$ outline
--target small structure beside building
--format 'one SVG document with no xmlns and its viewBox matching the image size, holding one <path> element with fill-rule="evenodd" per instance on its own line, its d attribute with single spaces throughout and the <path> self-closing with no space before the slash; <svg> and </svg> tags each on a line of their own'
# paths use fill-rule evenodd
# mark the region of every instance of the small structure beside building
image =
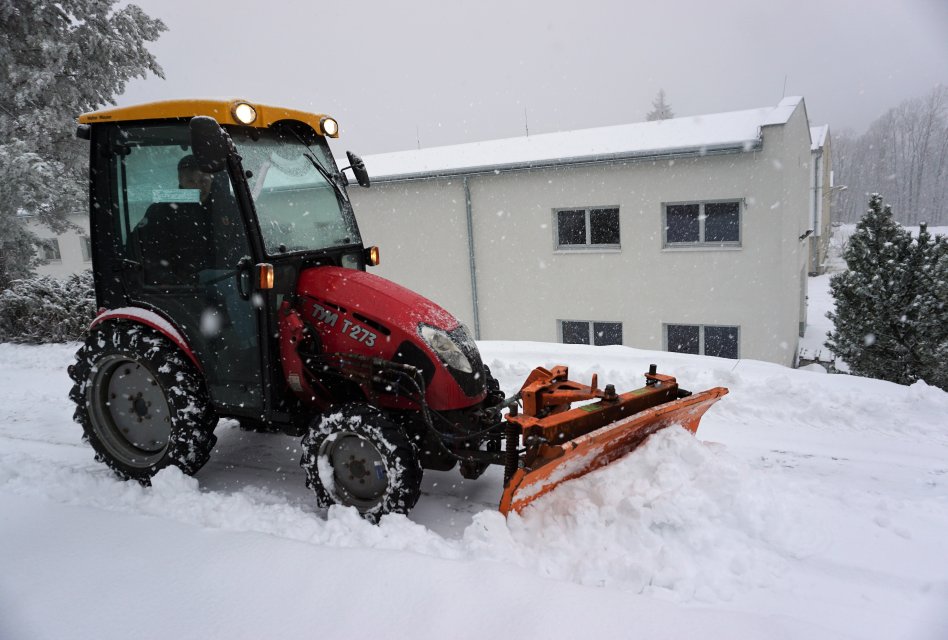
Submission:
<svg viewBox="0 0 948 640">
<path fill-rule="evenodd" d="M 811 195 L 812 201 L 810 208 L 811 214 L 810 227 L 813 231 L 810 237 L 808 273 L 812 276 L 821 275 L 826 272 L 832 228 L 830 215 L 832 192 L 836 188 L 833 183 L 833 173 L 831 169 L 831 141 L 828 124 L 810 128 L 811 141 L 812 169 Z"/>
<path fill-rule="evenodd" d="M 55 235 L 46 227 L 27 218 L 27 227 L 41 240 L 40 256 L 45 260 L 45 264 L 40 265 L 36 270 L 39 275 L 50 275 L 56 277 L 63 277 L 92 268 L 88 216 L 73 216 L 68 220 L 77 226 L 79 230 L 71 230 L 59 235 Z"/>
</svg>

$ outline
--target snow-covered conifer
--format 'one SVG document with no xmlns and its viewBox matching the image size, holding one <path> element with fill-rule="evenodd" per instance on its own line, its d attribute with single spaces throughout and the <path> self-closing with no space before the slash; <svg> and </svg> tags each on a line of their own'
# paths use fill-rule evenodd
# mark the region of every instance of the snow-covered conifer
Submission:
<svg viewBox="0 0 948 640">
<path fill-rule="evenodd" d="M 130 78 L 143 77 L 149 71 L 162 77 L 162 70 L 144 44 L 155 41 L 166 26 L 159 20 L 150 18 L 134 4 L 114 8 L 118 0 L 0 0 L 0 290 L 32 270 L 34 236 L 23 226 L 23 215 L 33 216 L 58 234 L 68 226 L 67 215 L 85 212 L 88 144 L 75 138 L 76 116 L 114 102 L 114 96 L 121 94 Z"/>
<path fill-rule="evenodd" d="M 945 389 L 948 345 L 948 251 L 945 238 L 933 238 L 924 228 L 916 240 L 893 219 L 891 209 L 877 193 L 870 197 L 868 210 L 858 225 L 843 255 L 849 269 L 833 277 L 830 286 L 835 302 L 835 311 L 828 314 L 835 324 L 835 330 L 829 334 L 828 348 L 845 360 L 854 374 L 909 384 L 920 379 Z"/>
<path fill-rule="evenodd" d="M 948 239 L 944 236 L 931 236 L 923 223 L 914 251 L 917 257 L 913 262 L 917 267 L 917 291 L 915 301 L 917 321 L 915 332 L 918 337 L 916 352 L 918 360 L 919 377 L 932 385 L 948 390 Z"/>
<path fill-rule="evenodd" d="M 649 121 L 661 120 L 674 118 L 675 116 L 670 105 L 666 101 L 665 91 L 661 88 L 652 104 L 653 108 L 646 116 L 646 120 Z"/>
</svg>

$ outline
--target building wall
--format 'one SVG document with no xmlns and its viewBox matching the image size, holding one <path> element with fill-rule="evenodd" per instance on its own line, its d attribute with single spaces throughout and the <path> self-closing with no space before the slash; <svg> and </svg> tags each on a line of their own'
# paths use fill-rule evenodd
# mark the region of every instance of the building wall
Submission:
<svg viewBox="0 0 948 640">
<path fill-rule="evenodd" d="M 375 184 L 367 190 L 353 185 L 349 190 L 365 246 L 378 245 L 382 256 L 380 265 L 369 270 L 373 273 L 388 278 L 425 296 L 446 309 L 473 329 L 474 323 L 464 189 L 462 179 Z"/>
<path fill-rule="evenodd" d="M 792 365 L 801 319 L 805 319 L 806 243 L 799 240 L 809 224 L 810 139 L 804 108 L 798 108 L 786 125 L 765 127 L 761 151 L 682 159 L 499 173 L 469 177 L 473 222 L 481 339 L 558 341 L 557 320 L 621 321 L 625 345 L 656 350 L 663 348 L 663 324 L 740 325 L 740 356 Z M 351 193 L 366 241 L 383 245 L 383 266 L 378 273 L 424 293 L 471 325 L 472 319 L 463 177 L 383 184 Z M 743 199 L 741 248 L 663 249 L 662 202 Z M 554 210 L 564 207 L 616 206 L 620 207 L 620 251 L 555 251 Z"/>
<path fill-rule="evenodd" d="M 786 305 L 781 314 L 779 337 L 771 348 L 784 354 L 788 360 L 772 360 L 785 364 L 792 364 L 796 356 L 797 339 L 803 332 L 806 320 L 807 269 L 808 243 L 799 239 L 810 227 L 810 190 L 811 156 L 809 131 L 805 109 L 801 107 L 796 110 L 785 126 L 765 128 L 765 147 L 769 136 L 778 162 L 783 200 L 778 210 L 782 209 L 780 235 L 775 239 L 779 245 L 775 257 L 779 255 L 779 275 L 775 281 L 779 287 L 789 292 L 781 296 L 781 302 Z M 786 322 L 792 322 L 796 310 L 795 335 L 790 339 L 782 337 L 790 334 Z M 789 354 L 784 347 L 789 341 L 790 347 Z"/>
</svg>

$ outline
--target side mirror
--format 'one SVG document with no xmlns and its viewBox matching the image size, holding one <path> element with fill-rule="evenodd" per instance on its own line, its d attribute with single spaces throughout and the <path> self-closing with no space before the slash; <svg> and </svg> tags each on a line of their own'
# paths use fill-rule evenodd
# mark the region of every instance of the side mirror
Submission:
<svg viewBox="0 0 948 640">
<path fill-rule="evenodd" d="M 370 187 L 370 179 L 364 163 L 360 157 L 350 151 L 347 151 L 347 157 L 356 179 L 359 185 L 363 187 Z"/>
<path fill-rule="evenodd" d="M 201 171 L 208 173 L 217 173 L 225 168 L 228 151 L 227 136 L 215 119 L 207 116 L 195 116 L 190 121 L 191 143 L 194 156 Z"/>
</svg>

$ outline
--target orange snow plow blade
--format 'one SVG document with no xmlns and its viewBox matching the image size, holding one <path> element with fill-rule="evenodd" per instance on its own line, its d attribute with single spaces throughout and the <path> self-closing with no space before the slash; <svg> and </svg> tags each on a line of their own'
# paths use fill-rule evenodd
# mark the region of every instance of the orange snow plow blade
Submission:
<svg viewBox="0 0 948 640">
<path fill-rule="evenodd" d="M 644 387 L 619 395 L 610 384 L 603 390 L 598 389 L 595 374 L 590 387 L 568 380 L 566 367 L 556 367 L 551 371 L 540 368 L 533 371 L 522 388 L 523 414 L 519 414 L 515 407 L 508 416 L 507 452 L 518 451 L 517 459 L 509 456 L 505 478 L 505 487 L 499 508 L 502 513 L 519 512 L 534 500 L 567 480 L 574 479 L 617 460 L 635 449 L 651 434 L 673 424 L 679 424 L 695 434 L 702 416 L 712 404 L 729 392 L 726 388 L 718 387 L 695 394 L 680 389 L 674 377 L 657 374 L 653 364 Z M 597 402 L 570 410 L 570 403 L 596 398 Z M 517 439 L 522 441 L 523 449 L 517 448 Z"/>
</svg>

